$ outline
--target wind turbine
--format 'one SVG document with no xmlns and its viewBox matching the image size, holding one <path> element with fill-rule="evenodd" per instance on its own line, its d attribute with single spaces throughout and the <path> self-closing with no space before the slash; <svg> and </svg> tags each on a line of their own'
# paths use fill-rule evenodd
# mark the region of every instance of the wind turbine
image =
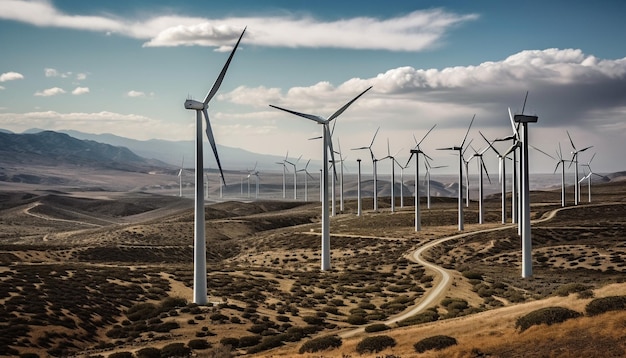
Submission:
<svg viewBox="0 0 626 358">
<path fill-rule="evenodd" d="M 505 161 L 506 159 L 506 155 L 502 155 L 493 145 L 493 143 L 486 139 L 486 138 L 479 130 L 479 133 L 482 137 L 488 144 L 489 146 L 496 154 L 498 158 L 499 166 L 499 181 L 501 184 L 501 204 L 502 220 L 502 224 L 506 224 L 506 215 L 507 217 L 506 208 L 506 165 Z"/>
<path fill-rule="evenodd" d="M 276 162 L 276 164 L 284 166 L 283 167 L 282 187 L 283 189 L 283 199 L 286 199 L 286 170 L 287 172 L 286 164 L 288 156 L 288 151 L 287 151 L 285 159 L 284 158 L 282 162 Z"/>
<path fill-rule="evenodd" d="M 561 184 L 561 201 L 562 207 L 565 207 L 565 168 L 564 163 L 567 161 L 563 159 L 562 154 L 560 143 L 558 145 L 558 150 L 556 153 L 559 159 L 554 157 L 542 150 L 538 148 L 531 145 L 532 148 L 547 156 L 552 159 L 558 161 L 554 170 L 555 174 L 558 169 L 559 165 L 562 165 Z"/>
<path fill-rule="evenodd" d="M 414 154 L 416 159 L 415 168 L 415 195 L 414 193 L 415 201 L 415 231 L 420 231 L 421 229 L 420 197 L 419 182 L 419 154 L 422 154 L 425 158 L 429 157 L 421 150 L 420 145 L 425 139 L 431 131 L 435 128 L 436 124 L 434 124 L 422 138 L 418 143 L 414 135 L 414 140 L 416 144 L 414 148 L 410 150 L 410 155 L 405 166 L 407 168 Z M 429 203 L 428 207 L 430 208 L 430 194 L 429 197 Z"/>
<path fill-rule="evenodd" d="M 511 175 L 512 183 L 511 208 L 512 223 L 518 223 L 519 221 L 519 210 L 518 190 L 519 186 L 518 179 L 519 179 L 517 167 L 518 163 L 517 156 L 517 149 L 519 149 L 521 145 L 518 128 L 515 124 L 511 110 L 508 107 L 508 112 L 512 130 L 512 135 L 502 138 L 495 139 L 493 142 L 507 141 L 511 140 L 513 145 L 502 155 L 505 159 L 508 155 L 512 153 L 512 171 Z M 518 235 L 521 234 L 521 228 L 518 224 Z M 502 163 L 503 167 L 506 165 L 506 161 L 503 158 Z M 506 168 L 504 168 L 502 173 L 506 173 Z M 502 180 L 506 181 L 505 177 Z"/>
<path fill-rule="evenodd" d="M 474 115 L 471 121 L 465 136 L 460 146 L 456 146 L 445 148 L 438 148 L 438 150 L 451 150 L 458 151 L 459 159 L 459 170 L 458 193 L 458 231 L 464 231 L 463 214 L 463 190 L 462 186 L 463 178 L 463 149 L 468 135 L 476 115 Z"/>
<path fill-rule="evenodd" d="M 357 159 L 358 166 L 357 185 L 357 216 L 362 216 L 362 208 L 361 187 L 361 159 Z"/>
<path fill-rule="evenodd" d="M 395 157 L 400 151 L 393 155 L 391 155 L 389 141 L 389 139 L 387 139 L 388 155 L 380 160 L 389 159 L 391 163 L 391 175 L 390 179 L 391 185 L 391 212 L 395 212 L 395 166 L 397 162 L 395 158 Z"/>
<path fill-rule="evenodd" d="M 285 163 L 289 164 L 293 166 L 294 186 L 294 200 L 297 200 L 297 172 L 296 165 L 299 161 L 301 159 L 302 155 L 295 161 L 295 163 L 288 160 L 286 156 Z"/>
<path fill-rule="evenodd" d="M 323 135 L 322 184 L 322 240 L 321 270 L 324 271 L 330 270 L 331 266 L 330 259 L 330 227 L 328 197 L 328 156 L 329 152 L 334 164 L 334 153 L 331 135 L 329 127 L 329 123 L 340 115 L 353 103 L 365 93 L 373 87 L 370 86 L 330 116 L 326 118 L 316 115 L 297 112 L 272 105 L 269 106 L 316 122 L 323 125 Z M 333 172 L 335 169 L 333 164 Z"/>
<path fill-rule="evenodd" d="M 522 241 L 522 278 L 528 278 L 532 276 L 532 245 L 531 236 L 530 213 L 529 167 L 528 152 L 529 141 L 528 138 L 528 123 L 536 123 L 539 117 L 520 114 L 516 114 L 513 118 L 515 123 L 521 124 L 523 129 L 523 135 L 521 139 L 522 145 L 521 172 L 521 187 L 522 191 L 521 200 L 521 219 L 520 221 Z"/>
<path fill-rule="evenodd" d="M 351 150 L 369 150 L 371 156 L 373 168 L 373 207 L 374 211 L 377 211 L 378 207 L 377 202 L 377 171 L 376 164 L 378 160 L 376 159 L 372 150 L 372 147 L 380 127 L 378 127 L 373 136 L 369 146 L 354 148 Z"/>
<path fill-rule="evenodd" d="M 470 191 L 469 170 L 469 160 L 465 160 L 465 153 L 469 148 L 473 140 L 474 139 L 470 139 L 470 143 L 469 141 L 468 144 L 462 152 L 461 157 L 464 165 L 465 171 L 465 207 L 468 208 L 470 203 Z"/>
<path fill-rule="evenodd" d="M 308 200 L 308 181 L 307 177 L 311 177 L 313 180 L 314 178 L 307 170 L 308 167 L 310 163 L 310 158 L 305 166 L 305 167 L 297 171 L 300 172 L 304 172 L 304 201 L 307 202 Z"/>
<path fill-rule="evenodd" d="M 246 29 L 244 28 L 239 38 L 213 86 L 205 98 L 203 102 L 187 99 L 184 104 L 185 109 L 196 110 L 196 139 L 195 189 L 194 232 L 194 298 L 193 302 L 199 305 L 206 305 L 207 299 L 206 245 L 204 211 L 204 200 L 203 191 L 204 177 L 202 143 L 202 116 L 204 115 L 206 126 L 206 134 L 213 151 L 221 176 L 222 182 L 224 182 L 224 177 L 208 115 L 208 106 L 210 101 L 217 92 L 225 76 L 227 70 Z"/>
<path fill-rule="evenodd" d="M 594 153 L 591 158 L 587 163 L 588 164 L 581 164 L 581 166 L 585 166 L 588 168 L 589 172 L 583 179 L 587 179 L 588 183 L 588 202 L 591 203 L 591 179 L 592 175 L 595 175 L 599 177 L 603 177 L 602 176 L 592 171 L 590 165 L 592 161 L 595 157 L 596 153 Z"/>
<path fill-rule="evenodd" d="M 178 173 L 179 181 L 179 197 L 182 197 L 183 195 L 183 182 L 184 164 L 184 156 L 183 156 L 180 169 Z"/>
<path fill-rule="evenodd" d="M 426 196 L 427 194 L 427 209 L 431 209 L 431 193 L 430 188 L 431 178 L 430 171 L 433 169 L 443 168 L 448 166 L 434 166 L 434 167 L 429 164 L 428 160 L 425 160 L 424 163 L 426 171 L 425 177 L 425 181 L 427 185 Z"/>
<path fill-rule="evenodd" d="M 566 132 L 570 141 L 573 151 L 571 152 L 572 156 L 569 168 L 573 164 L 575 164 L 575 205 L 578 205 L 580 201 L 580 190 L 579 177 L 578 158 L 578 154 L 589 149 L 594 146 L 589 146 L 579 150 L 577 150 L 567 129 Z"/>
<path fill-rule="evenodd" d="M 483 199 L 484 195 L 483 178 L 483 169 L 487 176 L 489 182 L 491 185 L 491 181 L 486 167 L 483 159 L 483 155 L 486 150 L 491 147 L 487 146 L 479 151 L 477 151 L 472 147 L 474 154 L 470 160 L 474 158 L 478 158 L 479 182 L 479 224 L 484 224 L 484 214 Z M 466 173 L 466 177 L 467 175 L 470 173 Z"/>
<path fill-rule="evenodd" d="M 340 168 L 340 184 L 339 182 L 340 188 L 340 212 L 343 213 L 344 209 L 344 166 L 345 168 L 344 162 L 347 158 L 342 157 L 342 152 L 340 144 L 339 139 L 337 141 L 338 147 L 338 151 L 336 152 L 339 156 Z"/>
</svg>

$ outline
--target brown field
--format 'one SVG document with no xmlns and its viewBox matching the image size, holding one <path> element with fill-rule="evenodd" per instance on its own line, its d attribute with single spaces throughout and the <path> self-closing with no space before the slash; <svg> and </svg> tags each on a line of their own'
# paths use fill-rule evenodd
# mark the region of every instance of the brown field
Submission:
<svg viewBox="0 0 626 358">
<path fill-rule="evenodd" d="M 597 297 L 626 295 L 626 181 L 593 185 L 593 203 L 587 203 L 584 188 L 582 205 L 560 209 L 560 191 L 532 192 L 533 278 L 522 279 L 520 241 L 514 226 L 500 224 L 500 197 L 491 195 L 486 204 L 486 224 L 478 225 L 477 202 L 471 202 L 465 214 L 465 236 L 441 242 L 423 254 L 423 259 L 449 270 L 452 281 L 426 310 L 432 320 L 400 327 L 394 322 L 384 332 L 364 333 L 363 327 L 391 321 L 424 301 L 443 278 L 438 273 L 415 262 L 412 253 L 426 243 L 458 234 L 456 223 L 456 198 L 434 198 L 430 211 L 422 204 L 422 232 L 413 231 L 413 207 L 408 206 L 389 213 L 389 198 L 380 198 L 378 213 L 366 209 L 364 217 L 355 217 L 356 201 L 347 200 L 344 212 L 331 220 L 332 271 L 320 272 L 320 203 L 287 201 L 225 202 L 211 204 L 205 209 L 210 307 L 200 307 L 186 302 L 192 298 L 193 202 L 189 199 L 140 192 L 72 191 L 17 189 L 0 191 L 0 357 L 30 353 L 42 356 L 106 356 L 153 347 L 161 349 L 173 343 L 208 342 L 212 348 L 194 348 L 193 355 L 211 357 L 239 355 L 277 357 L 582 357 L 626 357 L 626 309 L 591 317 L 585 314 L 586 305 Z M 520 333 L 515 320 L 540 308 L 562 306 L 583 314 L 559 324 L 534 326 Z M 412 346 L 423 338 L 438 335 L 453 336 L 459 344 L 443 350 L 418 354 Z M 341 335 L 343 344 L 338 348 L 314 353 L 298 354 L 301 345 L 314 337 Z M 357 354 L 357 344 L 367 336 L 386 335 L 395 339 L 396 346 L 375 353 Z M 372 198 L 364 200 L 363 208 L 372 208 Z M 415 319 L 426 317 L 424 311 L 412 313 Z"/>
</svg>

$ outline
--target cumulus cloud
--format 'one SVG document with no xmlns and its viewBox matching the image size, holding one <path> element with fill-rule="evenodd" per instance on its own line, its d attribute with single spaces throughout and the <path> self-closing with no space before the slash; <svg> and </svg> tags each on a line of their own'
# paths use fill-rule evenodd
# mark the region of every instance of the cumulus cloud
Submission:
<svg viewBox="0 0 626 358">
<path fill-rule="evenodd" d="M 140 91 L 130 90 L 132 91 L 128 91 L 126 94 L 127 97 L 144 97 L 147 95 L 144 92 Z"/>
<path fill-rule="evenodd" d="M 23 75 L 17 72 L 5 72 L 7 73 L 2 73 L 0 76 L 0 82 L 5 82 L 15 80 L 23 79 L 24 77 Z"/>
<path fill-rule="evenodd" d="M 81 95 L 89 93 L 90 91 L 88 87 L 76 87 L 72 92 L 73 95 Z"/>
<path fill-rule="evenodd" d="M 77 73 L 76 76 L 76 80 L 81 81 L 86 79 L 87 78 L 87 74 L 85 73 Z"/>
<path fill-rule="evenodd" d="M 58 95 L 67 93 L 66 92 L 66 91 L 61 88 L 57 87 L 53 87 L 53 88 L 46 89 L 42 91 L 35 92 L 34 96 L 39 96 L 46 97 Z"/>
<path fill-rule="evenodd" d="M 216 47 L 218 51 L 227 51 L 241 32 L 244 24 L 250 26 L 246 40 L 248 44 L 273 47 L 314 47 L 361 49 L 378 49 L 396 51 L 418 51 L 433 47 L 452 28 L 478 18 L 477 14 L 458 14 L 439 9 L 419 10 L 404 15 L 383 19 L 368 17 L 347 18 L 331 21 L 322 21 L 313 17 L 289 15 L 261 17 L 234 17 L 219 19 L 211 19 L 187 16 L 157 16 L 145 19 L 133 19 L 107 15 L 96 15 L 90 16 L 66 14 L 47 1 L 31 1 L 5 0 L 0 3 L 0 18 L 23 22 L 42 27 L 57 27 L 102 32 L 146 40 L 143 46 L 188 46 L 192 45 Z M 39 16 L 31 16 L 34 12 Z"/>
</svg>

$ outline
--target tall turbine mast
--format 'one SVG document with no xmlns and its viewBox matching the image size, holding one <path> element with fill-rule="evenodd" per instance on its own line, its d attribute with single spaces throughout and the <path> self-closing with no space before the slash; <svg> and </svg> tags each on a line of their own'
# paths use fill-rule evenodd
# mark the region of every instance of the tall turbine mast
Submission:
<svg viewBox="0 0 626 358">
<path fill-rule="evenodd" d="M 184 104 L 185 109 L 196 110 L 196 133 L 195 194 L 194 227 L 194 295 L 193 302 L 199 305 L 205 305 L 208 299 L 207 292 L 206 249 L 204 209 L 204 197 L 203 193 L 204 181 L 204 177 L 202 143 L 202 118 L 204 115 L 206 126 L 206 134 L 214 154 L 219 169 L 222 182 L 225 184 L 225 181 L 217 150 L 215 139 L 210 124 L 208 112 L 208 106 L 210 101 L 217 92 L 224 78 L 236 50 L 246 30 L 245 27 L 213 86 L 202 103 L 191 99 L 186 100 Z"/>
<path fill-rule="evenodd" d="M 302 113 L 272 105 L 269 106 L 310 120 L 311 120 L 323 126 L 323 131 L 322 186 L 322 241 L 321 270 L 326 271 L 331 269 L 330 256 L 330 225 L 328 198 L 328 156 L 329 152 L 334 164 L 334 153 L 331 135 L 329 125 L 332 121 L 344 112 L 348 107 L 369 90 L 373 87 L 370 86 L 326 119 L 317 115 Z M 335 172 L 335 168 L 333 163 L 333 172 Z"/>
<path fill-rule="evenodd" d="M 378 127 L 373 136 L 370 145 L 365 147 L 354 148 L 351 150 L 369 150 L 371 157 L 373 169 L 373 211 L 377 211 L 378 208 L 377 203 L 377 197 L 378 193 L 377 188 L 377 170 L 376 165 L 378 160 L 376 159 L 372 150 L 372 147 L 380 127 Z"/>
<path fill-rule="evenodd" d="M 459 160 L 459 167 L 458 190 L 458 230 L 463 232 L 464 228 L 463 205 L 463 190 L 462 186 L 463 180 L 463 151 L 465 143 L 475 117 L 475 114 L 471 121 L 467 131 L 463 140 L 460 146 L 457 146 L 445 148 L 438 148 L 438 150 L 453 150 L 458 152 Z"/>
<path fill-rule="evenodd" d="M 419 155 L 421 154 L 427 158 L 430 158 L 421 150 L 420 145 L 432 130 L 435 128 L 436 124 L 435 123 L 426 133 L 419 142 L 417 140 L 414 135 L 414 140 L 416 144 L 414 148 L 410 150 L 410 155 L 405 166 L 407 168 L 414 154 L 416 159 L 415 166 L 415 191 L 414 195 L 415 199 L 415 231 L 421 231 L 421 222 L 420 201 L 419 178 Z"/>
</svg>

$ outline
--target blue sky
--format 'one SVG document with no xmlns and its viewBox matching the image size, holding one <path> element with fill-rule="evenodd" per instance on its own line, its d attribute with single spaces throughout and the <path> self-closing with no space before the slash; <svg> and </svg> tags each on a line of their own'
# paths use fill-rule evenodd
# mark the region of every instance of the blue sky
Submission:
<svg viewBox="0 0 626 358">
<path fill-rule="evenodd" d="M 109 133 L 139 139 L 193 140 L 195 114 L 183 108 L 185 98 L 204 99 L 244 26 L 248 28 L 224 81 L 209 110 L 217 144 L 271 154 L 321 159 L 321 144 L 307 139 L 322 133 L 315 123 L 271 109 L 269 104 L 327 116 L 369 86 L 374 87 L 337 119 L 335 136 L 350 161 L 368 156 L 348 149 L 367 145 L 376 129 L 381 126 L 374 148 L 377 157 L 387 156 L 387 137 L 392 151 L 405 163 L 414 135 L 419 138 L 434 124 L 438 126 L 423 143 L 423 149 L 441 165 L 456 166 L 454 157 L 434 149 L 459 144 L 474 113 L 477 117 L 470 135 L 477 149 L 485 145 L 477 130 L 492 138 L 510 135 L 507 108 L 520 112 L 526 90 L 530 92 L 525 112 L 539 115 L 539 122 L 530 128 L 530 143 L 552 154 L 560 143 L 567 154 L 571 150 L 566 129 L 578 147 L 594 146 L 579 158 L 584 163 L 597 151 L 592 168 L 597 172 L 625 171 L 626 103 L 625 1 L 584 2 L 580 1 L 363 1 L 356 6 L 348 2 L 314 1 L 240 1 L 218 2 L 194 1 L 26 1 L 0 0 L 0 128 L 19 132 L 32 127 L 54 130 L 71 129 L 92 133 Z M 551 173 L 555 162 L 539 153 L 532 153 L 531 170 Z M 491 172 L 498 170 L 495 155 L 486 160 Z M 221 158 L 228 169 L 228 158 Z"/>
</svg>

